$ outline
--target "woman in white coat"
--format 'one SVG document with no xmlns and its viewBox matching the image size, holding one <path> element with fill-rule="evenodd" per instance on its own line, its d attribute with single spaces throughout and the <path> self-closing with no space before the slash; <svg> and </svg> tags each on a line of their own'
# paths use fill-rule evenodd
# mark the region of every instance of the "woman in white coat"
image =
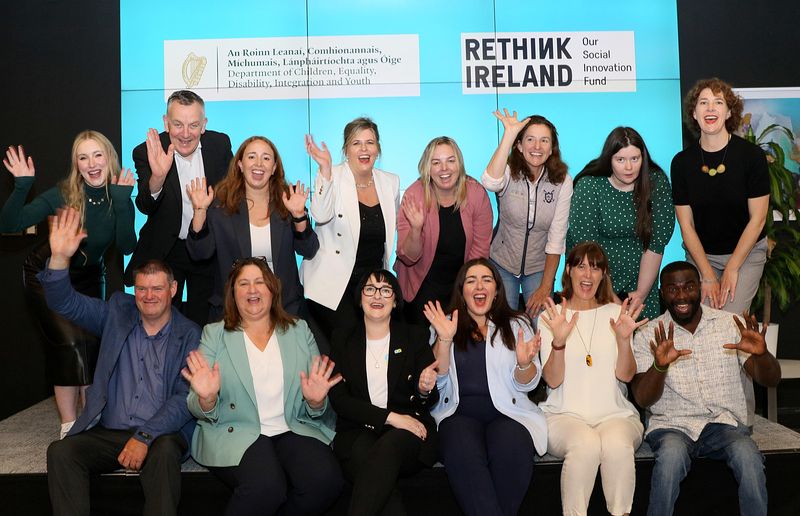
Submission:
<svg viewBox="0 0 800 516">
<path fill-rule="evenodd" d="M 371 119 L 361 117 L 349 122 L 344 129 L 343 162 L 333 167 L 330 152 L 323 141 L 319 147 L 310 135 L 306 135 L 306 150 L 319 167 L 313 191 L 310 211 L 316 225 L 315 230 L 319 238 L 320 247 L 314 258 L 303 260 L 300 271 L 311 314 L 329 339 L 334 327 L 354 325 L 359 319 L 356 301 L 355 285 L 364 273 L 377 269 L 389 269 L 389 258 L 395 243 L 396 221 L 399 198 L 399 176 L 375 168 L 375 163 L 380 154 L 378 126 Z"/>
</svg>

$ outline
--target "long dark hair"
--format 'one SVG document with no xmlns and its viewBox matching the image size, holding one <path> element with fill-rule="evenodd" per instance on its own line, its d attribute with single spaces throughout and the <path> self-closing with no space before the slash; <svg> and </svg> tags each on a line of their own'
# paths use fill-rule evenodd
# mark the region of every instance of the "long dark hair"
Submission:
<svg viewBox="0 0 800 516">
<path fill-rule="evenodd" d="M 496 268 L 488 259 L 480 257 L 468 261 L 462 266 L 457 275 L 448 312 L 452 313 L 456 309 L 459 313 L 456 332 L 453 339 L 455 347 L 460 350 L 466 350 L 468 339 L 483 340 L 483 336 L 476 322 L 468 313 L 463 291 L 468 270 L 472 267 L 478 265 L 484 266 L 490 270 L 496 285 L 496 295 L 487 314 L 487 320 L 494 322 L 495 330 L 491 335 L 487 335 L 487 341 L 491 346 L 496 333 L 500 332 L 502 342 L 509 350 L 515 350 L 516 337 L 511 327 L 511 319 L 517 319 L 530 325 L 530 319 L 526 314 L 511 309 L 506 299 L 505 290 L 499 273 Z"/>
<path fill-rule="evenodd" d="M 507 160 L 510 171 L 511 179 L 518 180 L 529 177 L 529 170 L 528 165 L 522 153 L 517 147 L 524 137 L 528 128 L 533 125 L 542 125 L 547 127 L 551 134 L 551 154 L 544 164 L 548 176 L 548 180 L 553 184 L 561 184 L 564 180 L 567 173 L 567 165 L 562 161 L 557 130 L 553 123 L 546 118 L 540 115 L 530 115 L 529 120 L 516 137 L 513 143 L 512 148 Z"/>
<path fill-rule="evenodd" d="M 285 311 L 282 304 L 281 285 L 280 279 L 271 271 L 264 257 L 248 257 L 235 261 L 227 279 L 224 289 L 224 309 L 223 314 L 224 328 L 230 332 L 241 328 L 241 315 L 236 304 L 234 294 L 235 284 L 244 267 L 250 265 L 256 266 L 261 272 L 266 285 L 272 296 L 272 302 L 269 312 L 272 323 L 282 331 L 286 331 L 289 326 L 296 323 L 297 318 Z"/>
<path fill-rule="evenodd" d="M 585 176 L 609 177 L 613 174 L 612 165 L 612 156 L 624 148 L 631 145 L 639 149 L 642 155 L 641 169 L 639 175 L 634 184 L 633 198 L 636 214 L 635 233 L 643 245 L 643 249 L 647 250 L 651 240 L 653 231 L 652 224 L 652 192 L 654 187 L 651 176 L 656 170 L 664 170 L 652 160 L 641 135 L 634 128 L 621 126 L 612 130 L 606 139 L 603 148 L 599 157 L 589 162 L 574 180 L 574 185 Z"/>
</svg>

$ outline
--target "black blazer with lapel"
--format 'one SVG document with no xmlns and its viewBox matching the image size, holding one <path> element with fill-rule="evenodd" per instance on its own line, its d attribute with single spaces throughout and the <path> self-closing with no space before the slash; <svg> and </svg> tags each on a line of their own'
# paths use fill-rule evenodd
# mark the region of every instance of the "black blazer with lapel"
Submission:
<svg viewBox="0 0 800 516">
<path fill-rule="evenodd" d="M 211 305 L 211 320 L 216 320 L 222 313 L 224 285 L 234 262 L 239 259 L 252 256 L 252 246 L 247 205 L 246 200 L 242 200 L 237 213 L 229 214 L 219 206 L 213 206 L 208 210 L 206 222 L 200 232 L 195 232 L 190 228 L 186 243 L 188 253 L 193 260 L 206 260 L 215 256 L 216 268 L 215 275 L 214 294 L 209 301 Z M 283 306 L 289 313 L 301 317 L 306 318 L 303 290 L 299 277 L 295 253 L 307 258 L 312 258 L 319 248 L 319 241 L 309 222 L 304 233 L 296 233 L 290 218 L 282 219 L 276 210 L 272 210 L 269 225 L 270 229 L 273 271 L 280 280 Z"/>
<path fill-rule="evenodd" d="M 355 440 L 361 432 L 370 431 L 381 433 L 385 428 L 385 423 L 390 411 L 418 418 L 426 426 L 428 437 L 424 442 L 420 451 L 420 461 L 431 467 L 437 460 L 436 424 L 429 411 L 438 400 L 439 394 L 435 387 L 427 398 L 422 398 L 417 390 L 420 373 L 435 360 L 429 342 L 429 331 L 423 327 L 392 320 L 390 327 L 389 359 L 387 376 L 388 384 L 387 408 L 383 409 L 372 404 L 370 400 L 366 375 L 366 332 L 363 322 L 352 328 L 338 329 L 333 332 L 331 344 L 331 356 L 336 364 L 334 374 L 340 373 L 344 379 L 330 390 L 329 398 L 337 414 L 337 432 L 333 446 L 338 457 L 347 458 Z"/>
<path fill-rule="evenodd" d="M 153 199 L 149 187 L 151 172 L 147 156 L 146 141 L 134 148 L 132 153 L 137 176 L 138 191 L 135 202 L 139 211 L 148 217 L 139 234 L 139 239 L 125 273 L 125 284 L 132 285 L 133 280 L 132 271 L 141 264 L 151 259 L 165 259 L 179 235 L 182 215 L 182 193 L 175 160 L 168 173 L 161 193 L 157 199 Z M 230 162 L 233 158 L 230 139 L 226 134 L 207 129 L 200 137 L 201 151 L 205 175 L 209 185 L 216 185 L 225 175 Z M 160 138 L 164 151 L 168 149 L 170 142 L 168 133 L 162 131 Z"/>
</svg>

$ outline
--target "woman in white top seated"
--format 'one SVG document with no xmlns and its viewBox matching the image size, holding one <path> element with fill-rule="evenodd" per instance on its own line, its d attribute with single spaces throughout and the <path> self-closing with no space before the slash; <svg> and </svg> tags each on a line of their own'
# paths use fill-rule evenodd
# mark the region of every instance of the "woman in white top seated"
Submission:
<svg viewBox="0 0 800 516">
<path fill-rule="evenodd" d="M 643 430 L 638 413 L 632 403 L 627 400 L 625 383 L 631 380 L 636 370 L 631 343 L 633 331 L 648 321 L 635 322 L 644 307 L 640 301 L 625 300 L 621 306 L 614 303 L 607 257 L 597 242 L 585 242 L 573 248 L 568 255 L 562 279 L 562 303 L 558 305 L 548 298 L 546 310 L 539 318 L 542 339 L 541 359 L 544 363 L 543 376 L 548 388 L 548 399 L 539 405 L 547 417 L 548 433 L 548 453 L 564 458 L 561 476 L 561 498 L 564 515 L 585 515 L 599 466 L 608 511 L 613 515 L 629 514 L 632 506 L 635 483 L 634 452 L 641 443 Z"/>
<path fill-rule="evenodd" d="M 343 484 L 340 467 L 329 445 L 334 435 L 335 416 L 327 401 L 328 390 L 342 378 L 332 376 L 334 361 L 320 356 L 314 339 L 305 322 L 290 315 L 282 308 L 280 283 L 262 258 L 250 257 L 236 262 L 225 284 L 224 321 L 207 325 L 204 329 L 199 350 L 190 353 L 183 375 L 192 384 L 188 399 L 189 410 L 198 420 L 191 447 L 193 457 L 233 490 L 225 514 L 231 516 L 281 514 L 299 515 L 323 513 L 338 497 Z"/>
</svg>

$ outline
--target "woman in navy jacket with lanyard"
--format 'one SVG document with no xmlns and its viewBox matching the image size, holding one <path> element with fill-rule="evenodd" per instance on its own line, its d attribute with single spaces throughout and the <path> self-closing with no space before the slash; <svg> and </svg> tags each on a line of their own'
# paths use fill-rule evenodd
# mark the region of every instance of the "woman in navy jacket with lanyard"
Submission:
<svg viewBox="0 0 800 516">
<path fill-rule="evenodd" d="M 342 378 L 331 376 L 335 364 L 326 357 L 320 357 L 312 335 L 304 322 L 290 315 L 282 308 L 280 283 L 262 258 L 251 257 L 236 261 L 225 286 L 224 320 L 205 326 L 199 349 L 190 353 L 183 375 L 192 384 L 188 399 L 189 409 L 198 420 L 191 447 L 193 458 L 234 490 L 224 514 L 232 516 L 274 514 L 279 511 L 291 515 L 321 514 L 336 500 L 343 484 L 340 468 L 329 446 L 334 434 L 335 417 L 327 401 L 328 390 Z"/>
<path fill-rule="evenodd" d="M 330 337 L 334 327 L 351 326 L 358 320 L 358 313 L 354 304 L 356 283 L 366 272 L 380 268 L 389 269 L 390 255 L 394 247 L 397 212 L 399 201 L 399 176 L 375 168 L 375 163 L 380 153 L 378 126 L 368 118 L 358 118 L 345 125 L 343 152 L 346 160 L 337 166 L 332 166 L 331 154 L 323 141 L 320 148 L 309 134 L 306 138 L 306 150 L 319 166 L 313 191 L 310 210 L 316 224 L 315 229 L 321 246 L 313 258 L 304 260 L 301 265 L 301 276 L 312 315 L 326 336 Z"/>
</svg>

